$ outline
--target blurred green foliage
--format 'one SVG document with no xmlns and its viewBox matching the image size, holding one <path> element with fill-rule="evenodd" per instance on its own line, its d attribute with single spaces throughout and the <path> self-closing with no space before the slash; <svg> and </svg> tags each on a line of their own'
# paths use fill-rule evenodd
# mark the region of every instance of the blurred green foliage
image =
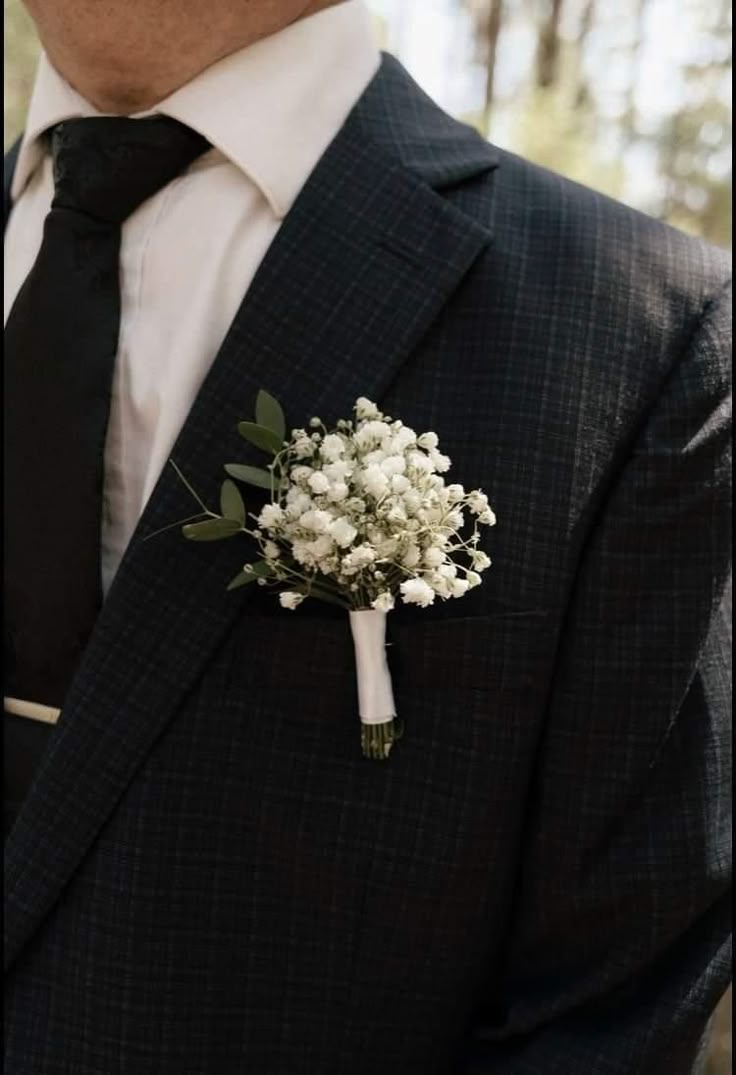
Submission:
<svg viewBox="0 0 736 1075">
<path fill-rule="evenodd" d="M 19 0 L 4 0 L 4 90 L 4 148 L 8 148 L 20 133 L 31 92 L 39 48 L 32 21 Z"/>
<path fill-rule="evenodd" d="M 599 0 L 432 0 L 367 0 L 374 14 L 379 43 L 410 64 L 417 50 L 410 38 L 422 33 L 429 13 L 444 12 L 444 27 L 471 26 L 471 43 L 465 50 L 447 42 L 444 56 L 428 63 L 445 67 L 448 84 L 472 69 L 486 88 L 474 108 L 461 111 L 460 117 L 506 148 L 722 246 L 731 242 L 731 112 L 726 87 L 731 71 L 731 8 L 727 0 L 621 0 L 614 6 Z M 31 88 L 38 47 L 31 21 L 19 0 L 4 0 L 5 32 L 5 148 L 20 132 Z M 652 57 L 667 57 L 659 88 L 652 97 Z M 430 41 L 422 51 L 433 55 Z"/>
</svg>

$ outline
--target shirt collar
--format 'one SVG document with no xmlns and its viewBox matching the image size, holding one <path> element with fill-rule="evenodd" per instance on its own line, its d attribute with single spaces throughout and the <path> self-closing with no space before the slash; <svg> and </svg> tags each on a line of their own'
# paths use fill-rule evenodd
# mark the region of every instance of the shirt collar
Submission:
<svg viewBox="0 0 736 1075">
<path fill-rule="evenodd" d="M 369 16 L 361 0 L 343 0 L 219 61 L 144 114 L 167 114 L 199 132 L 258 186 L 278 219 L 286 215 L 312 171 L 378 69 L 380 55 Z M 15 201 L 46 153 L 42 136 L 49 127 L 66 119 L 101 115 L 61 77 L 42 53 L 11 191 Z"/>
</svg>

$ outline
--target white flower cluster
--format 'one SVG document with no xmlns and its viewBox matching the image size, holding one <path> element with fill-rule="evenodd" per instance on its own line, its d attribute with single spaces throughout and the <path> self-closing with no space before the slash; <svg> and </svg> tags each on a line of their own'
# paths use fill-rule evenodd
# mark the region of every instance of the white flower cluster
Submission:
<svg viewBox="0 0 736 1075">
<path fill-rule="evenodd" d="M 340 595 L 350 607 L 391 611 L 398 596 L 403 602 L 427 606 L 435 600 L 461 596 L 481 582 L 480 573 L 490 566 L 490 558 L 478 548 L 480 525 L 494 525 L 495 516 L 483 491 L 466 492 L 461 484 L 446 485 L 442 476 L 450 467 L 450 459 L 440 452 L 436 433 L 416 434 L 412 429 L 382 414 L 373 402 L 361 397 L 355 405 L 355 422 L 342 421 L 330 432 L 315 418 L 309 429 L 293 429 L 291 439 L 273 463 L 276 494 L 258 515 L 256 537 L 275 581 L 299 583 L 299 587 L 279 593 L 284 608 L 295 608 L 307 596 Z M 459 535 L 466 522 L 472 522 L 472 534 L 464 541 Z M 455 560 L 460 553 L 468 563 Z"/>
</svg>

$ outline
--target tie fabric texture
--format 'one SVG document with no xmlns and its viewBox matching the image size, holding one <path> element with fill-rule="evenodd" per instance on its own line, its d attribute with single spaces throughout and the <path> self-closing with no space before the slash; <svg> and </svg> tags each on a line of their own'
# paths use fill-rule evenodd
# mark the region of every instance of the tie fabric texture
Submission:
<svg viewBox="0 0 736 1075">
<path fill-rule="evenodd" d="M 122 223 L 141 204 L 187 168 L 209 145 L 203 137 L 170 118 L 95 117 L 62 122 L 51 131 L 55 192 L 37 260 L 17 296 L 6 325 L 4 370 L 5 414 L 5 541 L 4 576 L 5 626 L 5 695 L 61 708 L 102 603 L 100 552 L 105 442 L 120 321 L 119 255 Z M 50 728 L 5 713 L 6 761 L 6 805 L 13 812 L 24 797 Z"/>
</svg>

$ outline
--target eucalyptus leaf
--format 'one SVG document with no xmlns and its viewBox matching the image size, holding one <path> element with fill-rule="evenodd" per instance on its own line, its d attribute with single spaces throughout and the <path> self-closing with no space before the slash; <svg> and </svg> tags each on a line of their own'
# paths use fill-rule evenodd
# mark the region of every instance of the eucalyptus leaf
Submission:
<svg viewBox="0 0 736 1075">
<path fill-rule="evenodd" d="M 260 561 L 249 565 L 236 575 L 227 586 L 227 590 L 232 590 L 272 576 L 274 572 L 272 566 L 266 561 Z"/>
<path fill-rule="evenodd" d="M 181 530 L 185 538 L 195 541 L 215 541 L 234 536 L 241 531 L 241 525 L 235 520 L 227 518 L 214 518 L 202 522 L 184 525 Z"/>
<path fill-rule="evenodd" d="M 234 577 L 227 586 L 226 590 L 231 591 L 254 582 L 257 580 L 257 576 L 251 572 L 247 572 L 243 570 Z"/>
<path fill-rule="evenodd" d="M 257 397 L 255 411 L 256 424 L 271 430 L 283 443 L 286 433 L 286 424 L 283 409 L 277 400 L 264 390 L 260 390 Z"/>
<path fill-rule="evenodd" d="M 224 469 L 231 477 L 257 487 L 266 489 L 270 491 L 272 487 L 272 475 L 268 470 L 247 465 L 241 464 L 227 464 Z"/>
<path fill-rule="evenodd" d="M 238 432 L 248 441 L 260 449 L 275 456 L 283 448 L 283 438 L 278 437 L 274 431 L 264 426 L 251 422 L 242 421 L 238 425 Z"/>
<path fill-rule="evenodd" d="M 220 501 L 221 513 L 226 519 L 236 521 L 242 528 L 245 524 L 246 518 L 246 511 L 243 499 L 236 485 L 229 479 L 224 481 L 221 488 Z"/>
<path fill-rule="evenodd" d="M 249 565 L 250 567 L 251 573 L 255 574 L 257 578 L 270 578 L 274 573 L 274 569 L 271 563 L 266 560 L 262 560 Z"/>
</svg>

